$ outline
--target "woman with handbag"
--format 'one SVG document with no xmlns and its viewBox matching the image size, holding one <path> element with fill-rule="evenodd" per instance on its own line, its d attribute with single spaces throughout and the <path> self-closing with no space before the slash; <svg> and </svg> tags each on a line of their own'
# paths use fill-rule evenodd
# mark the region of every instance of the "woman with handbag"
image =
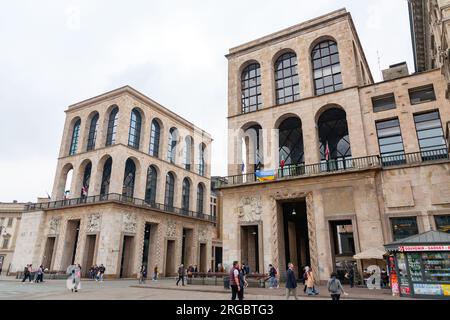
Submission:
<svg viewBox="0 0 450 320">
<path fill-rule="evenodd" d="M 305 268 L 307 276 L 306 284 L 307 288 L 306 293 L 308 296 L 313 295 L 318 295 L 319 293 L 315 288 L 315 279 L 312 270 L 307 266 Z"/>
</svg>

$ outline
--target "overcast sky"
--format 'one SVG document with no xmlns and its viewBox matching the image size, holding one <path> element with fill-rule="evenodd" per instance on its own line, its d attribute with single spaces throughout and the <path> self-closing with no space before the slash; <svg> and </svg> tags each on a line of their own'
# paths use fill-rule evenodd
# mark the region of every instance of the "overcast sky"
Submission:
<svg viewBox="0 0 450 320">
<path fill-rule="evenodd" d="M 36 197 L 51 193 L 65 116 L 64 110 L 69 105 L 125 85 L 131 86 L 209 132 L 214 140 L 212 150 L 212 175 L 226 175 L 227 60 L 224 56 L 230 48 L 337 9 L 345 7 L 352 15 L 375 80 L 380 81 L 377 51 L 379 51 L 381 70 L 396 62 L 407 61 L 410 72 L 414 71 L 406 0 L 365 0 L 341 1 L 337 0 L 247 1 L 240 0 L 214 1 L 79 1 L 17 0 L 0 3 L 0 202 L 21 201 L 36 201 Z"/>
</svg>

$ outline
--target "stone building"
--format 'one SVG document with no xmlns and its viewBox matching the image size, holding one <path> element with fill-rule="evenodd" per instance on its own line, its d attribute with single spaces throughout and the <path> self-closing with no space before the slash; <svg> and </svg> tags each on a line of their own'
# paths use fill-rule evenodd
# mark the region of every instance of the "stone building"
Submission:
<svg viewBox="0 0 450 320">
<path fill-rule="evenodd" d="M 16 241 L 21 219 L 21 216 L 24 209 L 25 203 L 18 203 L 16 200 L 11 203 L 0 203 L 0 274 L 2 275 L 7 274 L 10 269 L 11 261 L 14 253 Z"/>
<path fill-rule="evenodd" d="M 26 206 L 26 211 L 23 215 L 11 271 L 20 271 L 26 263 L 41 264 L 53 271 L 65 271 L 68 266 L 74 263 L 80 263 L 86 276 L 89 266 L 104 264 L 108 277 L 135 277 L 141 266 L 147 264 L 150 274 L 156 264 L 162 275 L 175 275 L 179 263 L 198 265 L 200 271 L 206 271 L 212 267 L 212 239 L 216 237 L 215 218 L 209 212 L 210 186 L 210 148 L 212 139 L 209 134 L 129 86 L 125 86 L 68 107 L 54 182 L 51 200 Z"/>
<path fill-rule="evenodd" d="M 405 76 L 404 64 L 391 66 L 402 69 L 398 76 L 391 71 L 389 79 L 378 83 L 374 82 L 350 14 L 344 8 L 230 49 L 228 59 L 228 176 L 219 182 L 222 206 L 224 263 L 230 264 L 234 259 L 247 263 L 252 271 L 267 272 L 268 263 L 276 264 L 283 276 L 289 260 L 297 266 L 310 266 L 320 280 L 326 280 L 334 269 L 340 273 L 354 262 L 353 255 L 403 237 L 433 229 L 450 230 L 450 165 L 448 147 L 443 128 L 450 120 L 450 101 L 446 98 L 447 80 L 438 68 Z M 377 261 L 357 261 L 359 270 Z"/>
</svg>

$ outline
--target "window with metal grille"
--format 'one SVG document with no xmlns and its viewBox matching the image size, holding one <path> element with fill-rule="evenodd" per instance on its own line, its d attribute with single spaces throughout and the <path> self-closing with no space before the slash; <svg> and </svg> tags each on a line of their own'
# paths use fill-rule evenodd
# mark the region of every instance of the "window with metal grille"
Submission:
<svg viewBox="0 0 450 320">
<path fill-rule="evenodd" d="M 191 136 L 186 136 L 185 141 L 185 146 L 183 151 L 184 153 L 183 158 L 184 166 L 186 170 L 191 170 L 192 152 L 193 140 Z"/>
<path fill-rule="evenodd" d="M 283 161 L 286 166 L 293 164 L 297 164 L 304 163 L 304 155 L 303 142 L 302 127 L 300 119 L 292 117 L 285 120 L 280 124 L 279 129 L 279 164 Z"/>
<path fill-rule="evenodd" d="M 160 132 L 160 126 L 157 120 L 153 119 L 151 126 L 151 133 L 149 150 L 149 154 L 158 158 L 159 154 Z"/>
<path fill-rule="evenodd" d="M 199 213 L 203 213 L 204 201 L 204 188 L 202 184 L 198 184 L 197 193 L 197 206 L 196 211 Z"/>
<path fill-rule="evenodd" d="M 437 110 L 432 112 L 417 114 L 414 115 L 414 120 L 421 153 L 422 153 L 422 157 L 432 157 L 437 156 L 448 157 L 447 147 L 440 119 L 439 113 Z"/>
<path fill-rule="evenodd" d="M 438 215 L 434 216 L 437 230 L 443 232 L 450 233 L 450 215 Z"/>
<path fill-rule="evenodd" d="M 300 97 L 299 81 L 297 63 L 297 58 L 295 53 L 290 52 L 282 55 L 278 58 L 276 62 L 274 67 L 275 71 L 275 77 L 276 99 L 277 104 L 282 104 L 291 102 L 299 99 Z"/>
<path fill-rule="evenodd" d="M 129 130 L 128 145 L 133 148 L 138 149 L 139 149 L 140 138 L 141 126 L 142 120 L 140 112 L 136 109 L 133 109 L 131 113 L 130 126 Z"/>
<path fill-rule="evenodd" d="M 241 93 L 242 113 L 245 113 L 255 111 L 261 109 L 262 105 L 261 82 L 261 71 L 259 63 L 254 63 L 247 66 L 243 71 L 241 75 Z"/>
<path fill-rule="evenodd" d="M 412 105 L 422 103 L 436 100 L 434 89 L 433 85 L 431 84 L 426 86 L 410 89 L 409 88 L 409 92 L 410 102 Z"/>
<path fill-rule="evenodd" d="M 384 164 L 400 164 L 405 162 L 404 148 L 402 138 L 399 121 L 396 117 L 395 119 L 385 120 L 376 122 L 377 134 L 380 152 L 380 155 Z"/>
<path fill-rule="evenodd" d="M 73 129 L 71 143 L 69 155 L 73 155 L 76 153 L 78 144 L 79 134 L 81 122 L 80 118 L 79 120 L 76 121 L 74 126 Z"/>
<path fill-rule="evenodd" d="M 117 129 L 118 121 L 118 114 L 119 110 L 116 106 L 110 113 L 108 123 L 107 133 L 106 142 L 106 146 L 109 146 L 115 144 L 116 140 Z"/>
<path fill-rule="evenodd" d="M 169 132 L 168 143 L 168 161 L 172 163 L 175 163 L 176 157 L 176 148 L 178 135 L 177 134 L 177 129 L 175 128 L 171 128 Z"/>
<path fill-rule="evenodd" d="M 173 207 L 174 193 L 174 182 L 175 184 L 174 176 L 170 171 L 166 176 L 165 195 L 165 203 L 164 201 L 165 206 L 169 207 Z"/>
<path fill-rule="evenodd" d="M 182 190 L 182 209 L 186 211 L 190 210 L 189 209 L 190 188 L 190 183 L 188 179 L 186 177 L 183 181 Z"/>
<path fill-rule="evenodd" d="M 136 169 L 134 161 L 130 159 L 129 158 L 126 162 L 125 170 L 124 174 L 123 187 L 122 195 L 128 197 L 132 198 L 134 193 L 135 173 Z"/>
<path fill-rule="evenodd" d="M 103 167 L 102 179 L 101 186 L 100 194 L 103 195 L 105 195 L 109 193 L 110 180 L 112 167 L 112 158 L 108 158 L 105 163 Z"/>
<path fill-rule="evenodd" d="M 315 91 L 316 96 L 339 90 L 343 88 L 339 55 L 336 42 L 329 40 L 320 43 L 315 46 L 312 51 L 311 54 L 313 70 L 313 75 Z"/>
<path fill-rule="evenodd" d="M 374 112 L 378 112 L 396 108 L 395 98 L 393 93 L 392 93 L 385 95 L 376 97 L 372 97 L 372 101 L 373 109 Z"/>
<path fill-rule="evenodd" d="M 95 148 L 95 144 L 97 135 L 98 123 L 99 115 L 100 114 L 96 113 L 91 120 L 88 137 L 87 147 L 87 151 L 93 150 Z"/>
<path fill-rule="evenodd" d="M 418 228 L 417 224 L 416 217 L 401 217 L 397 218 L 390 218 L 391 222 L 393 234 L 393 237 L 394 241 L 406 238 L 410 236 L 418 234 Z"/>
<path fill-rule="evenodd" d="M 154 166 L 149 166 L 147 173 L 146 189 L 145 198 L 145 202 L 150 203 L 154 203 L 156 202 L 156 198 L 157 178 L 157 172 Z"/>
</svg>

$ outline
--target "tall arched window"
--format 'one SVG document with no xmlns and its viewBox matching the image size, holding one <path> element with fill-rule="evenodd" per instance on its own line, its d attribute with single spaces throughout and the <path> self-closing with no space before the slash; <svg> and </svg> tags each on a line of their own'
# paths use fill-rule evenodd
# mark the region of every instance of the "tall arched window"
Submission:
<svg viewBox="0 0 450 320">
<path fill-rule="evenodd" d="M 97 134 L 98 125 L 99 115 L 97 112 L 92 118 L 90 124 L 88 137 L 87 146 L 87 151 L 93 150 L 95 147 L 95 145 Z"/>
<path fill-rule="evenodd" d="M 193 140 L 191 136 L 187 136 L 185 139 L 185 144 L 183 160 L 184 164 L 186 170 L 191 170 L 192 154 L 192 152 Z"/>
<path fill-rule="evenodd" d="M 261 71 L 259 63 L 254 63 L 247 66 L 243 71 L 241 75 L 241 95 L 242 109 L 242 113 L 245 113 L 255 111 L 261 109 L 262 104 L 261 83 Z"/>
<path fill-rule="evenodd" d="M 316 95 L 332 92 L 342 89 L 343 86 L 342 81 L 340 61 L 336 42 L 330 40 L 326 40 L 316 45 L 313 49 L 311 54 L 313 69 L 313 74 L 315 90 Z"/>
<path fill-rule="evenodd" d="M 337 108 L 331 108 L 321 114 L 318 120 L 318 124 L 321 158 L 322 162 L 329 164 L 327 168 L 329 169 L 346 167 L 351 166 L 351 161 L 345 161 L 351 158 L 351 149 L 345 111 Z"/>
<path fill-rule="evenodd" d="M 142 118 L 140 112 L 135 108 L 134 108 L 131 113 L 130 126 L 129 130 L 128 145 L 132 147 L 132 148 L 139 149 L 140 137 Z"/>
<path fill-rule="evenodd" d="M 202 184 L 198 184 L 197 193 L 197 206 L 196 211 L 199 213 L 203 213 L 204 203 L 204 188 Z"/>
<path fill-rule="evenodd" d="M 288 103 L 299 99 L 300 96 L 299 81 L 297 66 L 297 58 L 295 53 L 290 52 L 282 55 L 278 58 L 275 64 L 275 68 L 276 100 L 277 104 Z"/>
<path fill-rule="evenodd" d="M 243 169 L 248 173 L 253 172 L 264 169 L 264 161 L 263 157 L 264 153 L 263 148 L 263 144 L 262 127 L 258 124 L 256 124 L 251 126 L 244 131 L 244 135 L 242 143 L 244 150 Z"/>
<path fill-rule="evenodd" d="M 174 196 L 174 187 L 175 181 L 174 176 L 170 171 L 166 176 L 165 195 L 165 199 L 164 203 L 167 208 L 169 209 L 173 208 Z"/>
<path fill-rule="evenodd" d="M 199 174 L 203 176 L 205 175 L 205 146 L 202 142 L 199 146 Z"/>
<path fill-rule="evenodd" d="M 125 167 L 124 177 L 123 184 L 123 188 L 122 195 L 128 197 L 132 198 L 134 194 L 134 187 L 135 179 L 136 167 L 134 161 L 131 159 L 127 159 Z"/>
<path fill-rule="evenodd" d="M 160 132 L 160 126 L 157 120 L 155 119 L 154 119 L 151 124 L 151 133 L 149 150 L 149 154 L 152 156 L 158 157 L 159 155 Z"/>
<path fill-rule="evenodd" d="M 69 155 L 73 155 L 76 153 L 78 144 L 80 127 L 81 125 L 81 121 L 79 118 L 75 123 L 74 127 L 73 127 L 71 143 Z"/>
<path fill-rule="evenodd" d="M 108 158 L 104 164 L 103 169 L 101 187 L 100 194 L 103 195 L 107 195 L 109 192 L 110 181 L 112 168 L 112 158 Z"/>
<path fill-rule="evenodd" d="M 115 144 L 116 140 L 117 129 L 118 123 L 118 114 L 119 110 L 116 106 L 110 113 L 108 121 L 107 135 L 106 140 L 106 146 L 112 145 Z"/>
<path fill-rule="evenodd" d="M 302 127 L 300 119 L 295 117 L 290 117 L 285 120 L 280 124 L 279 129 L 279 161 L 280 165 L 283 161 L 285 166 L 294 165 L 304 163 L 304 151 L 303 142 Z"/>
<path fill-rule="evenodd" d="M 89 162 L 86 166 L 84 171 L 82 185 L 81 192 L 81 196 L 84 197 L 88 195 L 88 191 L 89 187 L 91 174 L 92 166 L 91 162 Z"/>
<path fill-rule="evenodd" d="M 145 196 L 145 202 L 149 203 L 151 204 L 156 202 L 156 198 L 157 178 L 157 172 L 154 166 L 149 166 L 147 173 L 146 191 Z"/>
<path fill-rule="evenodd" d="M 182 209 L 186 211 L 189 211 L 189 207 L 190 189 L 190 183 L 188 179 L 186 177 L 183 181 L 182 190 Z"/>
<path fill-rule="evenodd" d="M 169 132 L 168 143 L 168 161 L 172 163 L 175 163 L 176 157 L 176 147 L 178 135 L 177 133 L 177 129 L 175 128 L 171 128 Z"/>
</svg>

